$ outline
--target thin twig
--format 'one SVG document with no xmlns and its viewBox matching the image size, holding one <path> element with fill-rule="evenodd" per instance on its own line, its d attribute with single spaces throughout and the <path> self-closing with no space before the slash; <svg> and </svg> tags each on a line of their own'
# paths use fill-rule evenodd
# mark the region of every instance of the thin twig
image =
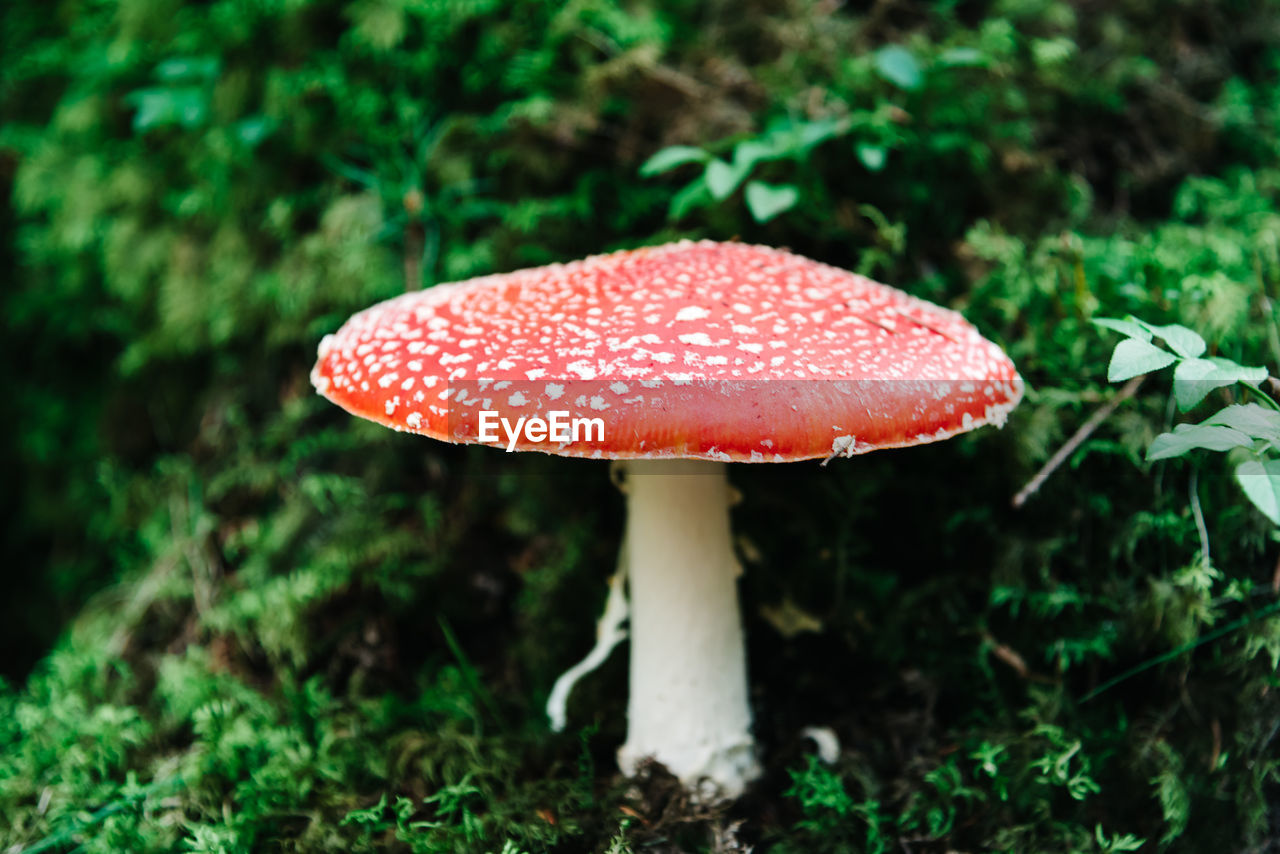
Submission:
<svg viewBox="0 0 1280 854">
<path fill-rule="evenodd" d="M 1199 535 L 1201 544 L 1203 566 L 1207 569 L 1211 566 L 1208 532 L 1198 495 L 1198 471 L 1193 469 L 1190 480 L 1189 487 L 1190 505 Z"/>
<path fill-rule="evenodd" d="M 1120 404 L 1132 396 L 1148 375 L 1143 374 L 1131 378 L 1112 399 L 1105 404 L 1087 421 L 1076 432 L 1044 465 L 1037 473 L 1012 499 L 1012 505 L 1015 509 L 1021 508 L 1026 501 L 1040 489 L 1043 484 L 1071 455 L 1115 410 Z"/>
<path fill-rule="evenodd" d="M 1222 731 L 1220 721 L 1216 716 L 1211 722 L 1210 727 L 1212 739 L 1212 751 L 1207 763 L 1208 767 L 1208 771 L 1213 772 L 1216 768 L 1222 753 Z"/>
<path fill-rule="evenodd" d="M 1054 683 L 1053 679 L 1032 671 L 1026 663 L 1025 658 L 1013 648 L 999 641 L 986 630 L 982 630 L 980 634 L 981 639 L 988 645 L 995 657 L 1008 666 L 1021 678 L 1040 683 Z"/>
</svg>

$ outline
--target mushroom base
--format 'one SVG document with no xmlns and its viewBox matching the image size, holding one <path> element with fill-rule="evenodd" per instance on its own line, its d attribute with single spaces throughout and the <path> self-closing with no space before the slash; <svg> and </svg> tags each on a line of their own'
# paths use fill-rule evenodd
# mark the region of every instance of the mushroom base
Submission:
<svg viewBox="0 0 1280 854">
<path fill-rule="evenodd" d="M 628 527 L 625 546 L 630 588 L 630 691 L 627 740 L 617 756 L 623 772 L 633 774 L 645 759 L 654 758 L 680 779 L 691 792 L 705 799 L 737 797 L 760 774 L 751 727 L 742 626 L 738 608 L 737 579 L 741 571 L 732 549 L 729 520 L 730 491 L 723 463 L 693 460 L 627 461 Z"/>
</svg>

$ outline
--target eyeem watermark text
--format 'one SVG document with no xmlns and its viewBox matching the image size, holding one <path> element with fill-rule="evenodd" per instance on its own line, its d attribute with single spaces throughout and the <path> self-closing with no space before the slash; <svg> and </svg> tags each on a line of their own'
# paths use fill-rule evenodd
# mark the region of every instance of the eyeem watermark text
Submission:
<svg viewBox="0 0 1280 854">
<path fill-rule="evenodd" d="M 506 450 L 512 452 L 521 438 L 530 443 L 542 443 L 599 442 L 604 440 L 604 421 L 600 418 L 571 417 L 568 411 L 556 410 L 550 411 L 545 419 L 539 416 L 522 416 L 513 423 L 495 411 L 483 410 L 479 412 L 478 442 L 490 444 L 500 444 L 503 440 L 499 435 L 499 427 L 505 436 Z"/>
</svg>

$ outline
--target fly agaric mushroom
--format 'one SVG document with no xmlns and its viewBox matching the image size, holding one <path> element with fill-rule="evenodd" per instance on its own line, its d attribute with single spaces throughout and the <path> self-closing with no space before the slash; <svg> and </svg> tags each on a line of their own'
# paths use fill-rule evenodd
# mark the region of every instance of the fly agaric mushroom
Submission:
<svg viewBox="0 0 1280 854">
<path fill-rule="evenodd" d="M 941 440 L 984 424 L 1001 424 L 1022 395 L 1022 382 L 1008 357 L 958 314 L 855 274 L 773 248 L 727 243 L 685 241 L 464 281 L 398 296 L 358 314 L 321 343 L 312 381 L 322 395 L 350 412 L 393 428 L 452 442 L 488 442 L 507 448 L 623 461 L 628 516 L 622 561 L 629 585 L 631 654 L 627 741 L 619 751 L 620 767 L 631 774 L 645 757 L 657 759 L 694 792 L 734 798 L 759 774 L 752 734 L 736 583 L 740 570 L 731 544 L 725 462 L 784 462 L 844 456 Z M 590 658 L 601 659 L 620 636 L 621 572 L 610 597 L 611 629 Z"/>
</svg>

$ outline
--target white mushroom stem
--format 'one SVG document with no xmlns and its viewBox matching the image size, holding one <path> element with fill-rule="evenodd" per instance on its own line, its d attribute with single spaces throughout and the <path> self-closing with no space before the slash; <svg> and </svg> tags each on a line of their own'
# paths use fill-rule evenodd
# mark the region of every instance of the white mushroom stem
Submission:
<svg viewBox="0 0 1280 854">
<path fill-rule="evenodd" d="M 734 798 L 761 772 L 756 759 L 747 694 L 744 642 L 736 589 L 740 569 L 732 550 L 728 510 L 731 495 L 723 463 L 689 460 L 628 461 L 627 465 L 628 518 L 625 549 L 630 582 L 631 661 L 627 740 L 617 754 L 622 771 L 632 775 L 644 758 L 655 758 L 696 794 Z"/>
</svg>

